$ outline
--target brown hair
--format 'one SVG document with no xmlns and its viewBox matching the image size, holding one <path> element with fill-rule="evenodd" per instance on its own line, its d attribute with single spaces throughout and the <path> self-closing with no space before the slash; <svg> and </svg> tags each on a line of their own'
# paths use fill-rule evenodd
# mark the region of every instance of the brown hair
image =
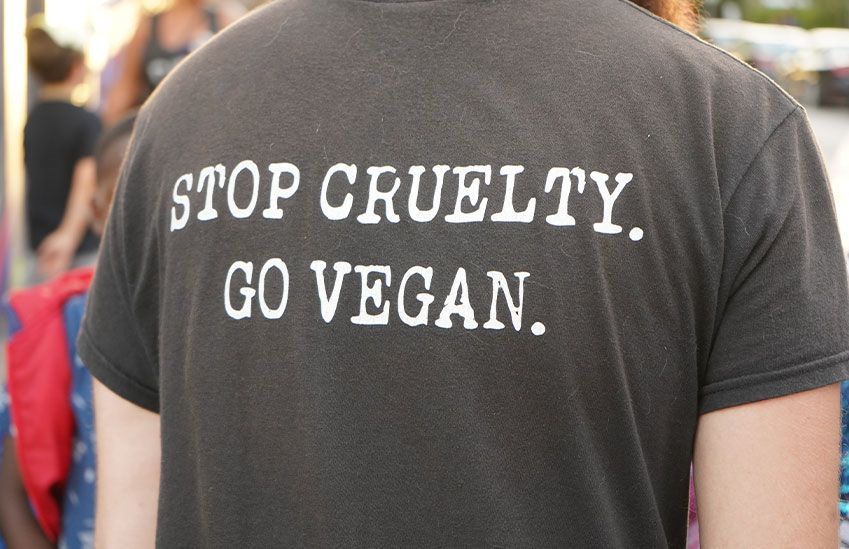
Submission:
<svg viewBox="0 0 849 549">
<path fill-rule="evenodd" d="M 61 46 L 55 42 L 48 32 L 39 26 L 29 26 L 26 32 L 28 52 L 27 56 L 29 65 L 35 74 L 45 83 L 59 83 L 68 78 L 75 64 L 84 60 L 82 52 L 71 47 Z"/>
<path fill-rule="evenodd" d="M 695 0 L 631 0 L 636 4 L 671 22 L 688 30 L 695 31 L 698 25 L 699 15 L 698 2 Z"/>
</svg>

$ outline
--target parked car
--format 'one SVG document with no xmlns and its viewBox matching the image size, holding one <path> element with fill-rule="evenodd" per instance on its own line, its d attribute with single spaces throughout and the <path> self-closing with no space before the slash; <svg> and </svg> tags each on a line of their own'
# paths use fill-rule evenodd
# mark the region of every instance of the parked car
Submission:
<svg viewBox="0 0 849 549">
<path fill-rule="evenodd" d="M 711 19 L 704 24 L 703 34 L 706 39 L 736 56 L 776 80 L 781 80 L 788 72 L 788 67 L 801 52 L 810 51 L 813 47 L 810 34 L 805 30 L 798 27 L 782 25 L 759 24 L 742 21 Z"/>
<path fill-rule="evenodd" d="M 849 29 L 827 28 L 815 29 L 810 32 L 813 42 L 820 55 L 820 64 L 816 67 L 819 83 L 818 101 L 820 105 L 849 105 Z"/>
<path fill-rule="evenodd" d="M 705 38 L 761 71 L 773 79 L 803 103 L 825 105 L 849 105 L 849 29 L 824 28 L 807 31 L 801 28 L 783 25 L 767 25 L 717 19 L 706 21 L 703 32 Z"/>
</svg>

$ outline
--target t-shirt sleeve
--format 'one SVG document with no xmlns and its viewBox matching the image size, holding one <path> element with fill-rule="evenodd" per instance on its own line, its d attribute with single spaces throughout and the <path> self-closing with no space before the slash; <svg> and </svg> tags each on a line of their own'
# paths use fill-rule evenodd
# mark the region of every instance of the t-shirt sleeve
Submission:
<svg viewBox="0 0 849 549">
<path fill-rule="evenodd" d="M 700 383 L 700 413 L 821 387 L 849 378 L 849 292 L 834 207 L 824 166 L 804 110 L 797 107 L 774 129 L 740 181 L 723 202 L 724 255 L 713 344 Z"/>
<path fill-rule="evenodd" d="M 157 277 L 155 224 L 143 222 L 147 214 L 144 179 L 139 163 L 142 155 L 137 145 L 142 139 L 139 135 L 139 121 L 119 181 L 109 219 L 107 223 L 78 341 L 78 354 L 93 376 L 118 395 L 139 406 L 155 412 L 159 411 L 158 364 L 156 349 L 156 311 L 158 286 Z"/>
</svg>

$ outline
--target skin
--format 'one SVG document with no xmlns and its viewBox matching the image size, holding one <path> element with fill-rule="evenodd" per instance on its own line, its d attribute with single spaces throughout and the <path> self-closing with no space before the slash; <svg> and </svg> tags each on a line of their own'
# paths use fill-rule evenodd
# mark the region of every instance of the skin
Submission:
<svg viewBox="0 0 849 549">
<path fill-rule="evenodd" d="M 103 112 L 104 122 L 108 125 L 115 123 L 128 112 L 138 106 L 141 99 L 148 91 L 142 75 L 142 67 L 145 48 L 150 39 L 152 26 L 150 17 L 143 17 L 140 21 L 135 33 L 125 48 L 123 64 L 118 79 L 109 91 Z M 173 3 L 172 7 L 161 14 L 160 41 L 166 48 L 176 48 L 193 40 L 208 30 L 206 17 L 203 12 L 204 2 L 200 0 L 181 0 Z M 217 12 L 219 28 L 224 28 L 243 14 L 244 10 L 238 5 L 226 3 L 219 7 Z"/>
<path fill-rule="evenodd" d="M 74 171 L 74 178 L 63 221 L 59 228 L 45 238 L 38 250 L 39 270 L 43 276 L 50 278 L 65 271 L 70 267 L 77 249 L 90 224 L 97 234 L 101 234 L 112 203 L 112 196 L 123 156 L 129 136 L 115 143 L 104 153 L 99 170 L 94 158 L 85 158 L 79 161 Z"/>
<path fill-rule="evenodd" d="M 59 227 L 45 238 L 39 246 L 37 253 L 39 273 L 46 278 L 51 278 L 68 270 L 71 266 L 76 252 L 84 236 L 89 223 L 89 211 L 88 206 L 94 193 L 95 185 L 95 164 L 93 158 L 87 157 L 78 161 L 75 167 L 72 182 L 71 190 L 63 219 Z"/>
<path fill-rule="evenodd" d="M 703 548 L 744 547 L 754 549 L 826 548 L 831 549 L 838 546 L 838 516 L 837 512 L 840 445 L 840 399 L 839 384 L 707 414 L 700 419 L 695 448 L 694 467 L 701 542 Z"/>
<path fill-rule="evenodd" d="M 98 452 L 95 545 L 96 549 L 108 549 L 118 547 L 125 549 L 153 548 L 155 544 L 156 520 L 158 503 L 161 453 L 159 415 L 147 411 L 121 398 L 94 379 L 93 390 Z"/>
<path fill-rule="evenodd" d="M 0 533 L 9 549 L 47 549 L 53 546 L 42 531 L 30 509 L 26 492 L 21 477 L 16 454 L 16 446 L 13 438 L 7 436 L 3 442 L 3 457 L 0 463 Z"/>
<path fill-rule="evenodd" d="M 157 502 L 160 470 L 159 416 L 132 404 L 111 392 L 95 379 L 92 385 L 97 437 L 97 486 L 95 547 L 131 549 L 135 547 L 154 547 Z M 109 214 L 122 160 L 129 144 L 129 135 L 113 142 L 103 153 L 98 169 L 98 187 L 92 201 L 93 229 L 101 235 Z M 105 416 L 97 410 L 109 410 Z M 151 447 L 143 447 L 151 441 L 155 441 Z"/>
<path fill-rule="evenodd" d="M 102 236 L 111 207 L 120 171 L 121 164 L 129 144 L 129 135 L 116 140 L 102 153 L 102 157 L 97 166 L 97 188 L 91 199 L 92 223 L 92 230 L 98 235 Z"/>
</svg>

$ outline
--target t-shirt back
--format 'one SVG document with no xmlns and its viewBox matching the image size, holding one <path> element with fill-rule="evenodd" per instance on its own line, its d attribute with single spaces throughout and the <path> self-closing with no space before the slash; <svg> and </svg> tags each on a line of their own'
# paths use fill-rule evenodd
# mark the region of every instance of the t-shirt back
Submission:
<svg viewBox="0 0 849 549">
<path fill-rule="evenodd" d="M 75 168 L 79 160 L 92 156 L 101 130 L 100 120 L 93 112 L 64 101 L 44 101 L 37 104 L 29 114 L 24 133 L 24 149 L 27 178 L 26 195 L 26 207 L 29 242 L 31 249 L 37 249 L 42 240 L 59 227 L 64 215 L 73 180 Z M 91 232 L 87 232 L 80 246 L 80 251 L 91 251 L 97 248 L 97 240 Z"/>
<path fill-rule="evenodd" d="M 820 386 L 846 378 L 849 365 L 849 298 L 827 178 L 803 109 L 766 78 L 729 56 L 623 0 L 429 1 L 287 0 L 263 8 L 221 34 L 172 73 L 142 110 L 108 225 L 78 351 L 94 375 L 123 397 L 162 415 L 163 458 L 157 542 L 163 547 L 477 545 L 607 547 L 683 547 L 686 536 L 689 467 L 699 414 Z"/>
</svg>

